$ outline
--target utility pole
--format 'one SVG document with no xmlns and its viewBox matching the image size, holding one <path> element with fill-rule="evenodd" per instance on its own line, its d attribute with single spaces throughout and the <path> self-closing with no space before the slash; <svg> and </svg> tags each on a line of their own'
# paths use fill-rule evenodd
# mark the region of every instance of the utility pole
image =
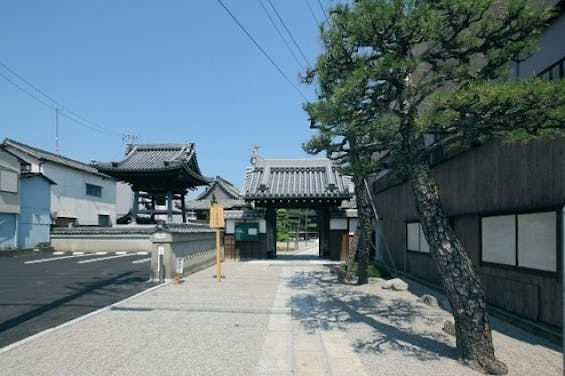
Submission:
<svg viewBox="0 0 565 376">
<path fill-rule="evenodd" d="M 55 140 L 56 146 L 56 154 L 60 155 L 59 144 L 59 114 L 61 110 L 61 109 L 57 107 L 55 108 L 56 120 Z"/>
</svg>

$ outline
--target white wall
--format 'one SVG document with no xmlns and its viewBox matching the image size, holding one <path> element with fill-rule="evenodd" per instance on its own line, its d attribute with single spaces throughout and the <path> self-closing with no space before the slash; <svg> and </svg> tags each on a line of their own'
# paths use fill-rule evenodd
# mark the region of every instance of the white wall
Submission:
<svg viewBox="0 0 565 376">
<path fill-rule="evenodd" d="M 116 193 L 117 191 L 116 200 L 116 215 L 122 215 L 128 213 L 133 206 L 133 202 L 134 194 L 129 184 L 121 182 L 116 182 Z"/>
<path fill-rule="evenodd" d="M 52 180 L 57 184 L 52 186 L 51 195 L 51 211 L 57 212 L 57 217 L 67 217 L 78 218 L 78 225 L 98 225 L 98 215 L 109 215 L 112 224 L 115 224 L 116 218 L 116 183 L 114 180 L 75 169 L 66 167 L 54 163 L 46 162 L 42 166 L 43 174 Z M 102 187 L 102 197 L 86 195 L 86 183 Z"/>
</svg>

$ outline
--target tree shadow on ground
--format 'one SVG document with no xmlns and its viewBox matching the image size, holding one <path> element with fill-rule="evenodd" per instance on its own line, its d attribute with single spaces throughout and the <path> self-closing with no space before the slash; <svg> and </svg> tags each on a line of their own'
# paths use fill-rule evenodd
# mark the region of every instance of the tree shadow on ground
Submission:
<svg viewBox="0 0 565 376">
<path fill-rule="evenodd" d="M 420 325 L 428 326 L 439 319 L 428 313 L 424 307 L 414 304 L 400 298 L 387 301 L 381 297 L 365 293 L 358 287 L 339 284 L 334 276 L 324 271 L 297 273 L 288 279 L 288 286 L 298 292 L 291 297 L 292 317 L 301 323 L 306 332 L 313 334 L 319 330 L 344 330 L 352 325 L 363 324 L 370 328 L 370 339 L 366 334 L 356 340 L 353 345 L 354 351 L 362 353 L 383 353 L 387 351 L 401 351 L 404 355 L 414 357 L 422 361 L 439 359 L 443 357 L 456 359 L 456 349 L 447 344 L 448 336 L 441 331 L 425 330 L 416 331 L 413 326 L 416 322 Z"/>
<path fill-rule="evenodd" d="M 563 349 L 560 345 L 553 343 L 549 340 L 535 335 L 508 322 L 493 316 L 492 312 L 489 312 L 490 321 L 492 330 L 504 335 L 532 345 L 542 346 L 562 353 Z M 446 311 L 451 313 L 451 306 L 446 296 L 443 291 L 436 287 L 429 287 L 411 279 L 402 277 L 402 279 L 408 283 L 410 292 L 417 296 L 421 296 L 424 294 L 432 295 L 437 299 L 440 304 L 440 307 Z"/>
</svg>

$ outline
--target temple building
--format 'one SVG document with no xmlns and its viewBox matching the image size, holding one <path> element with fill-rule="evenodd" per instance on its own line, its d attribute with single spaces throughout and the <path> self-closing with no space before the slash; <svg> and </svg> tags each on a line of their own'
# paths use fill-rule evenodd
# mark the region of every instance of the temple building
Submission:
<svg viewBox="0 0 565 376">
<path fill-rule="evenodd" d="M 348 251 L 342 246 L 356 227 L 356 215 L 348 215 L 341 205 L 352 198 L 353 188 L 350 177 L 342 175 L 335 164 L 330 159 L 264 159 L 254 153 L 251 160 L 251 165 L 247 170 L 243 198 L 254 207 L 255 211 L 243 210 L 227 211 L 224 241 L 226 257 L 238 259 L 275 257 L 277 253 L 276 237 L 277 227 L 277 209 L 313 209 L 318 221 L 319 257 L 335 259 L 343 259 Z"/>
<path fill-rule="evenodd" d="M 219 176 L 217 176 L 212 181 L 208 188 L 194 199 L 186 202 L 186 209 L 198 219 L 206 219 L 207 213 L 210 207 L 211 203 L 216 203 L 220 205 L 226 210 L 249 208 L 251 205 L 243 199 L 241 192 L 233 184 Z"/>
<path fill-rule="evenodd" d="M 92 162 L 98 171 L 130 185 L 133 192 L 133 202 L 132 209 L 129 215 L 132 221 L 154 223 L 159 215 L 166 215 L 167 222 L 173 222 L 173 215 L 180 215 L 182 222 L 186 222 L 185 196 L 188 191 L 196 189 L 196 187 L 209 185 L 211 181 L 202 175 L 198 163 L 194 144 L 134 144 L 128 145 L 124 159 L 118 162 Z M 175 203 L 180 207 L 180 211 L 175 207 Z"/>
</svg>

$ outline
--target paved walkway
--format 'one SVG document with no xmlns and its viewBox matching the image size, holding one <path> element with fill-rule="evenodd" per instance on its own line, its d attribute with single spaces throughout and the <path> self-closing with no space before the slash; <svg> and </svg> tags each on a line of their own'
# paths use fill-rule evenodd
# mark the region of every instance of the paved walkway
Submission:
<svg viewBox="0 0 565 376">
<path fill-rule="evenodd" d="M 434 325 L 434 335 L 430 337 L 431 327 L 427 325 L 422 335 L 403 327 L 396 314 L 401 311 L 403 322 L 408 324 L 420 318 L 418 311 L 428 309 L 411 303 L 397 303 L 396 295 L 389 303 L 364 294 L 370 288 L 338 284 L 325 266 L 304 259 L 291 262 L 227 262 L 222 265 L 223 281 L 219 283 L 215 280 L 213 267 L 186 277 L 183 284 L 169 283 L 94 314 L 0 351 L 0 373 L 9 375 L 325 375 L 410 374 L 476 374 L 456 362 L 448 340 L 441 340 L 442 315 Z M 431 314 L 422 314 L 423 320 L 430 320 Z M 386 291 L 373 286 L 371 291 Z M 406 363 L 415 368 L 408 372 Z M 393 314 L 390 306 L 397 304 Z M 554 353 L 547 354 L 553 362 Z M 443 361 L 450 362 L 445 369 Z"/>
</svg>

